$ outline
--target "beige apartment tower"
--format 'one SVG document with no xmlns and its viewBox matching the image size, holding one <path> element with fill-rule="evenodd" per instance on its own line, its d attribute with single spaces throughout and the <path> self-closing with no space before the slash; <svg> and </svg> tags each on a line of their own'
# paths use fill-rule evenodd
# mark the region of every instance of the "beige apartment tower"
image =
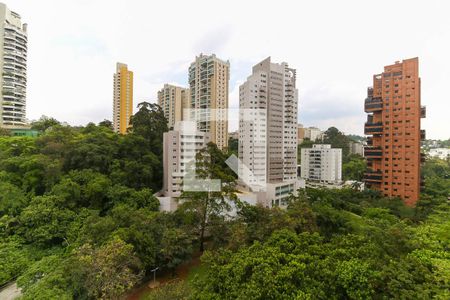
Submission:
<svg viewBox="0 0 450 300">
<path fill-rule="evenodd" d="M 298 92 L 296 88 L 296 70 L 289 67 L 287 63 L 272 63 L 270 57 L 253 66 L 253 72 L 240 87 L 239 94 L 240 103 L 239 132 L 239 158 L 252 175 L 248 180 L 248 184 L 263 185 L 267 183 L 277 183 L 297 180 L 297 147 L 298 131 L 297 119 L 298 103 Z M 240 177 L 245 178 L 245 170 L 240 168 Z"/>
<path fill-rule="evenodd" d="M 194 110 L 191 117 L 195 119 L 199 130 L 210 134 L 211 141 L 217 145 L 219 149 L 225 149 L 228 145 L 228 115 L 227 111 L 228 107 L 230 67 L 229 61 L 225 61 L 221 60 L 214 55 L 207 55 L 199 54 L 189 68 L 190 102 L 190 108 Z"/>
<path fill-rule="evenodd" d="M 175 124 L 180 121 L 186 120 L 189 118 L 190 94 L 189 90 L 190 89 L 168 84 L 165 84 L 163 88 L 157 94 L 159 106 L 163 109 L 164 115 L 168 121 L 168 126 L 169 130 L 174 129 Z"/>
<path fill-rule="evenodd" d="M 126 134 L 128 129 L 130 125 L 130 119 L 133 114 L 133 72 L 129 70 L 126 64 L 121 63 L 117 63 L 116 68 L 116 72 L 114 75 L 114 84 L 113 107 L 113 128 L 115 132 L 122 134 Z"/>
<path fill-rule="evenodd" d="M 0 92 L 0 127 L 11 128 L 23 127 L 27 125 L 26 118 L 26 98 L 27 76 L 27 24 L 22 24 L 20 16 L 16 13 L 9 10 L 5 4 L 0 3 L 0 70 L 1 68 L 0 83 L 1 87 Z"/>
</svg>

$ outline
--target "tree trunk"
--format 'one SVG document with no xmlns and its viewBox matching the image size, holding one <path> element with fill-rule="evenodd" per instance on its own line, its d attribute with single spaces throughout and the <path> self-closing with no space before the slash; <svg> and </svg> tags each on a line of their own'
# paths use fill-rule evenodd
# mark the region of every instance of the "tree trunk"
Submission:
<svg viewBox="0 0 450 300">
<path fill-rule="evenodd" d="M 203 224 L 201 228 L 200 239 L 200 252 L 203 252 L 204 250 L 204 235 L 205 227 Z"/>
</svg>

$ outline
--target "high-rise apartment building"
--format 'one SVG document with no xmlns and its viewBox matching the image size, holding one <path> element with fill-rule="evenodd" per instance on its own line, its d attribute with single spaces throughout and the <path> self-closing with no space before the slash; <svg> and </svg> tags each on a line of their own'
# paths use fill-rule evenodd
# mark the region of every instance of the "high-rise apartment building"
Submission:
<svg viewBox="0 0 450 300">
<path fill-rule="evenodd" d="M 277 196 L 286 195 L 296 190 L 297 170 L 297 124 L 298 92 L 296 88 L 296 70 L 288 67 L 287 63 L 272 63 L 269 57 L 253 67 L 253 72 L 240 87 L 239 150 L 239 158 L 241 162 L 239 166 L 239 176 L 249 187 L 263 186 L 275 192 Z M 272 199 L 268 196 L 272 203 L 268 205 L 282 205 L 281 199 Z M 276 184 L 272 190 L 271 184 Z"/>
<path fill-rule="evenodd" d="M 195 122 L 189 121 L 176 122 L 173 130 L 164 133 L 163 138 L 163 165 L 164 169 L 163 186 L 163 193 L 165 197 L 179 197 L 182 192 L 182 186 L 185 176 L 189 173 L 194 177 L 195 171 L 195 164 L 196 154 L 203 148 L 204 148 L 209 140 L 208 134 L 197 130 Z"/>
<path fill-rule="evenodd" d="M 271 63 L 270 57 L 253 66 L 253 72 L 240 87 L 240 105 L 239 138 L 239 158 L 253 173 L 255 177 L 255 183 L 273 183 L 296 179 L 297 153 L 297 124 L 298 92 L 296 88 L 296 70 L 288 67 L 288 63 Z"/>
<path fill-rule="evenodd" d="M 180 121 L 185 120 L 190 117 L 187 115 L 189 114 L 188 110 L 190 106 L 190 96 L 189 89 L 176 86 L 168 84 L 165 84 L 163 88 L 159 91 L 157 95 L 158 99 L 158 103 L 161 107 L 168 122 L 168 128 L 173 129 L 176 123 Z"/>
<path fill-rule="evenodd" d="M 342 149 L 331 148 L 331 145 L 323 144 L 314 144 L 312 148 L 301 148 L 301 177 L 309 181 L 327 184 L 340 184 L 342 179 Z"/>
<path fill-rule="evenodd" d="M 127 130 L 130 125 L 130 119 L 133 114 L 133 72 L 129 70 L 126 64 L 121 63 L 117 63 L 116 68 L 116 72 L 114 75 L 114 84 L 113 107 L 113 128 L 115 132 L 122 134 L 126 134 Z"/>
<path fill-rule="evenodd" d="M 1 87 L 0 92 L 0 127 L 7 127 L 11 128 L 18 127 L 26 126 L 26 99 L 27 73 L 27 24 L 22 24 L 20 15 L 14 12 L 9 10 L 5 4 L 0 3 L 0 67 L 1 71 L 0 82 Z"/>
<path fill-rule="evenodd" d="M 211 142 L 215 143 L 219 149 L 225 149 L 228 145 L 228 115 L 227 111 L 228 107 L 229 87 L 229 72 L 230 66 L 229 61 L 224 61 L 218 58 L 214 54 L 207 55 L 199 54 L 189 68 L 190 103 L 190 107 L 193 111 L 192 118 L 195 118 L 199 131 L 210 133 Z"/>
<path fill-rule="evenodd" d="M 411 58 L 384 67 L 384 72 L 373 76 L 373 87 L 368 89 L 368 95 L 365 101 L 365 112 L 369 114 L 364 130 L 366 135 L 371 135 L 368 139 L 368 145 L 365 149 L 365 154 L 370 171 L 365 174 L 366 185 L 373 189 L 381 191 L 383 195 L 390 197 L 401 197 L 407 205 L 413 205 L 418 201 L 421 187 L 420 165 L 422 158 L 420 151 L 420 141 L 425 138 L 425 131 L 421 129 L 421 118 L 426 116 L 425 107 L 421 106 L 421 93 L 418 58 Z"/>
</svg>

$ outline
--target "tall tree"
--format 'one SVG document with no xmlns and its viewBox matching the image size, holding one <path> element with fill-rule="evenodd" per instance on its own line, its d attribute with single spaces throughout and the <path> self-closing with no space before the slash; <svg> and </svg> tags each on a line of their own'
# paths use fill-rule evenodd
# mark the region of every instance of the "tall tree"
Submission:
<svg viewBox="0 0 450 300">
<path fill-rule="evenodd" d="M 227 158 L 225 153 L 218 149 L 215 144 L 209 143 L 206 148 L 202 149 L 196 156 L 196 175 L 198 179 L 218 179 L 222 182 L 220 191 L 184 191 L 180 198 L 182 204 L 180 208 L 185 214 L 191 216 L 194 221 L 194 231 L 197 233 L 200 246 L 200 251 L 204 251 L 205 234 L 209 228 L 215 226 L 218 222 L 222 222 L 225 218 L 226 212 L 230 210 L 230 201 L 236 201 L 235 188 L 235 178 L 233 172 L 227 167 L 225 162 Z"/>
<path fill-rule="evenodd" d="M 53 118 L 45 116 L 40 116 L 42 117 L 38 120 L 31 123 L 31 128 L 37 130 L 44 132 L 48 129 L 61 124 L 59 121 Z"/>
<path fill-rule="evenodd" d="M 335 127 L 330 127 L 325 131 L 324 136 L 323 143 L 326 144 L 331 144 L 332 148 L 341 148 L 342 150 L 342 157 L 344 162 L 348 160 L 347 159 L 349 152 L 349 143 L 351 140 L 345 134 L 340 131 Z"/>
</svg>

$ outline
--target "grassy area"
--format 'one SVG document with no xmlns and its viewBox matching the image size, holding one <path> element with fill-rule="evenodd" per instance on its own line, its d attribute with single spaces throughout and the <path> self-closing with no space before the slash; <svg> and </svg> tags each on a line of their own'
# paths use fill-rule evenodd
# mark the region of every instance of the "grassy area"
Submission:
<svg viewBox="0 0 450 300">
<path fill-rule="evenodd" d="M 199 264 L 198 260 L 192 264 L 188 264 L 181 267 L 178 278 L 170 280 L 164 284 L 160 287 L 156 289 L 145 288 L 140 294 L 138 299 L 147 300 L 159 299 L 163 300 L 176 299 L 187 299 L 190 293 L 191 284 L 196 276 L 202 277 L 206 275 L 207 266 Z"/>
<path fill-rule="evenodd" d="M 207 268 L 205 265 L 200 265 L 202 264 L 198 265 L 191 268 L 187 276 L 186 280 L 189 284 L 192 283 L 192 282 L 196 275 L 197 275 L 201 278 L 205 276 L 206 276 L 206 272 Z"/>
</svg>

